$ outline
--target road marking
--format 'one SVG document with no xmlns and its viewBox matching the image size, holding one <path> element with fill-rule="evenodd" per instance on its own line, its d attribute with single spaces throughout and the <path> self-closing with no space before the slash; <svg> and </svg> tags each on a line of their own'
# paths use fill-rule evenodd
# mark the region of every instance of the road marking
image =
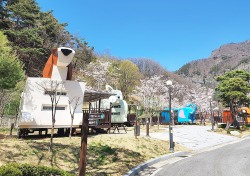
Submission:
<svg viewBox="0 0 250 176">
<path fill-rule="evenodd" d="M 151 174 L 151 176 L 155 176 L 161 169 L 162 171 L 162 168 L 160 168 L 158 169 Z"/>
</svg>

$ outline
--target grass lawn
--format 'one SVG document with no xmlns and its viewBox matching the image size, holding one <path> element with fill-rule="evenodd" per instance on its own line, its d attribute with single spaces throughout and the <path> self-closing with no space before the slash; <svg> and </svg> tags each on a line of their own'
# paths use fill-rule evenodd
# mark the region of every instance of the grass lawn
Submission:
<svg viewBox="0 0 250 176">
<path fill-rule="evenodd" d="M 91 135 L 88 136 L 87 161 L 87 175 L 123 175 L 136 166 L 147 161 L 148 160 L 168 153 L 169 147 L 168 141 L 159 140 L 148 137 L 139 136 L 135 140 L 133 129 L 133 127 L 127 129 L 127 133 L 122 130 L 118 133 Z M 52 166 L 67 171 L 71 173 L 78 174 L 79 156 L 81 137 L 79 136 L 74 136 L 70 139 L 67 137 L 58 137 L 54 138 L 54 148 L 53 152 L 48 152 L 49 142 L 50 138 L 40 138 L 33 136 L 23 139 L 17 139 L 15 130 L 12 137 L 9 136 L 9 131 L 5 129 L 0 129 L 0 165 L 3 165 L 12 162 L 33 164 L 36 165 Z M 150 127 L 150 133 L 162 131 L 156 126 Z M 176 144 L 175 151 L 184 151 L 188 149 Z M 141 126 L 141 132 L 145 132 L 145 127 Z"/>
</svg>

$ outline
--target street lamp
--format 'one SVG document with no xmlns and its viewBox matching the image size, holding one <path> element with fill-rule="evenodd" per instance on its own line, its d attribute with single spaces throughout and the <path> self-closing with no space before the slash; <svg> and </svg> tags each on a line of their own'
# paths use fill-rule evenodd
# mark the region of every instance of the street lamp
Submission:
<svg viewBox="0 0 250 176">
<path fill-rule="evenodd" d="M 207 97 L 209 98 L 210 106 L 210 118 L 212 125 L 212 129 L 210 130 L 214 131 L 214 121 L 212 113 L 212 106 L 211 101 L 212 103 L 212 97 L 211 96 Z"/>
<path fill-rule="evenodd" d="M 169 95 L 169 113 L 170 117 L 169 122 L 169 139 L 170 145 L 169 152 L 174 152 L 174 148 L 173 137 L 173 132 L 171 124 L 172 119 L 171 112 L 171 96 L 172 86 L 172 82 L 173 81 L 169 80 L 168 79 L 167 84 Z"/>
</svg>

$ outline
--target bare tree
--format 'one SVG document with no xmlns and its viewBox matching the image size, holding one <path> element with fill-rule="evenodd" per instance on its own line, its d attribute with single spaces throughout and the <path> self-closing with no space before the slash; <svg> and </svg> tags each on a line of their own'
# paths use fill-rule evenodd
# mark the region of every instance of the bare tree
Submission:
<svg viewBox="0 0 250 176">
<path fill-rule="evenodd" d="M 75 111 L 78 106 L 82 104 L 82 102 L 80 102 L 80 97 L 75 97 L 70 100 L 68 100 L 69 104 L 69 108 L 71 117 L 71 123 L 69 136 L 71 140 L 72 130 L 73 123 Z"/>
<path fill-rule="evenodd" d="M 51 80 L 42 81 L 36 84 L 44 91 L 45 94 L 49 95 L 51 102 L 51 112 L 52 122 L 51 135 L 49 149 L 50 153 L 53 149 L 53 144 L 54 128 L 56 120 L 56 118 L 55 120 L 56 114 L 57 106 L 61 96 L 60 90 L 62 90 L 64 83 L 63 81 L 52 80 L 50 79 Z"/>
</svg>

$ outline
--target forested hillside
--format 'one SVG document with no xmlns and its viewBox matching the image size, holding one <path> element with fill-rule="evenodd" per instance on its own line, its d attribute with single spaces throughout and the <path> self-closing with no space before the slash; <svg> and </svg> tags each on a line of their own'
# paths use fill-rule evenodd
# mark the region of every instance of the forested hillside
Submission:
<svg viewBox="0 0 250 176">
<path fill-rule="evenodd" d="M 93 47 L 88 46 L 88 44 L 85 40 L 72 35 L 66 29 L 67 23 L 59 23 L 57 19 L 53 15 L 52 11 L 42 12 L 36 1 L 32 0 L 0 0 L 0 28 L 4 33 L 6 35 L 18 57 L 24 65 L 25 70 L 27 75 L 33 77 L 41 76 L 42 70 L 53 48 L 56 48 L 60 46 L 67 46 L 73 48 L 76 52 L 75 68 L 79 69 L 88 63 L 94 58 L 93 51 Z"/>
<path fill-rule="evenodd" d="M 240 43 L 232 43 L 223 45 L 217 49 L 214 50 L 209 58 L 207 58 L 196 60 L 186 64 L 179 69 L 176 73 L 181 76 L 187 78 L 191 81 L 197 83 L 205 84 L 211 87 L 215 87 L 216 83 L 214 78 L 225 73 L 225 72 L 238 69 L 239 70 L 243 70 L 250 71 L 250 41 L 248 40 Z"/>
</svg>

